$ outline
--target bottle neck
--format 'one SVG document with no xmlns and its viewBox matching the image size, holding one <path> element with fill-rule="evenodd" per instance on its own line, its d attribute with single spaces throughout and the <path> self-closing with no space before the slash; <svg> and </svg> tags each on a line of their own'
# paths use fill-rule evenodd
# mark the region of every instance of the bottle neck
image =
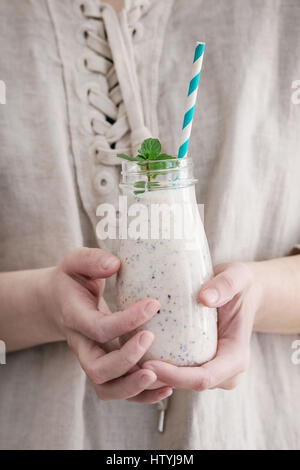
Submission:
<svg viewBox="0 0 300 470">
<path fill-rule="evenodd" d="M 164 189 L 171 189 L 184 188 L 195 184 L 197 180 L 193 177 L 193 163 L 191 158 L 185 158 L 183 159 L 174 159 L 157 161 L 148 161 L 144 163 L 128 162 L 130 161 L 122 162 L 122 180 L 120 186 L 123 191 L 130 192 L 136 195 L 151 191 L 156 191 Z"/>
</svg>

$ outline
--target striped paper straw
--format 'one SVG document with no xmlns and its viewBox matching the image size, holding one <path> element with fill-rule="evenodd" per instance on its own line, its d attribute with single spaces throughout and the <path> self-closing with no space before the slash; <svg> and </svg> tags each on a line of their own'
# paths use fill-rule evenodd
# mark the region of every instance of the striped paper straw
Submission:
<svg viewBox="0 0 300 470">
<path fill-rule="evenodd" d="M 182 132 L 179 150 L 178 154 L 178 158 L 182 158 L 187 155 L 191 132 L 196 101 L 201 71 L 205 47 L 205 43 L 196 42 L 196 44 L 193 64 L 192 71 L 192 77 L 190 81 L 187 100 L 186 107 L 182 129 Z"/>
</svg>

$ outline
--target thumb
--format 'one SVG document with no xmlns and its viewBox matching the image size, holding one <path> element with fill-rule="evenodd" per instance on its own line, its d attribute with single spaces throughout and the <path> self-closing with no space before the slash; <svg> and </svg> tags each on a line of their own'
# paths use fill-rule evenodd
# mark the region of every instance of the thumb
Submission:
<svg viewBox="0 0 300 470">
<path fill-rule="evenodd" d="M 97 248 L 92 248 L 82 247 L 68 253 L 63 260 L 61 264 L 62 270 L 68 274 L 82 275 L 94 279 L 106 278 L 114 274 L 120 268 L 120 261 L 116 256 Z"/>
<path fill-rule="evenodd" d="M 226 265 L 227 267 L 204 285 L 200 291 L 199 296 L 199 301 L 210 307 L 220 307 L 230 301 L 236 295 L 249 286 L 252 280 L 252 272 L 246 263 L 231 263 Z"/>
</svg>

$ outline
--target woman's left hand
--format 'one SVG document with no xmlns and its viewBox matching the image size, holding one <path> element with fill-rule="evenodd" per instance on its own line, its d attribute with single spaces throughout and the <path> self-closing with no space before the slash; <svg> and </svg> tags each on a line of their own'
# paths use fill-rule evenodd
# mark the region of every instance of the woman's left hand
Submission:
<svg viewBox="0 0 300 470">
<path fill-rule="evenodd" d="M 248 367 L 250 355 L 250 341 L 256 312 L 260 303 L 261 295 L 260 283 L 255 282 L 255 276 L 253 267 L 254 263 L 234 263 L 218 265 L 215 269 L 215 277 L 204 285 L 199 294 L 199 301 L 209 307 L 218 307 L 218 346 L 215 358 L 199 367 L 178 367 L 162 361 L 151 360 L 144 363 L 143 367 L 154 371 L 157 376 L 158 380 L 174 388 L 183 389 L 190 389 L 201 391 L 208 389 L 220 388 L 228 390 L 236 387 L 240 376 Z"/>
</svg>

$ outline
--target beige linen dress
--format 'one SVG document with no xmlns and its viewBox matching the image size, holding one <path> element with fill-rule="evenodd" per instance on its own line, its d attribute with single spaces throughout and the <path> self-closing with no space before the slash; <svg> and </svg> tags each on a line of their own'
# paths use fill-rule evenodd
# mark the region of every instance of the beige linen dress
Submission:
<svg viewBox="0 0 300 470">
<path fill-rule="evenodd" d="M 119 15 L 97 0 L 0 0 L 0 79 L 6 83 L 7 104 L 0 107 L 0 269 L 4 271 L 43 267 L 57 264 L 69 250 L 82 245 L 96 246 L 96 208 L 102 202 L 118 203 L 120 170 L 116 151 L 131 152 L 146 136 L 159 136 L 168 152 L 176 153 L 195 40 L 206 41 L 207 47 L 190 149 L 195 165 L 198 203 L 205 203 L 205 223 L 214 263 L 236 260 L 256 260 L 284 256 L 300 239 L 300 105 L 292 104 L 293 82 L 300 79 L 300 0 L 127 0 L 125 8 Z M 293 336 L 253 334 L 251 367 L 235 391 L 212 390 L 201 393 L 176 391 L 170 400 L 164 434 L 157 433 L 157 406 L 125 402 L 100 402 L 76 359 L 64 343 L 44 345 L 7 355 L 7 365 L 0 365 L 0 449 L 300 449 L 300 367 L 291 362 Z M 114 308 L 113 279 L 105 292 L 109 303 Z M 116 242 L 99 243 L 104 249 L 116 251 Z"/>
</svg>

